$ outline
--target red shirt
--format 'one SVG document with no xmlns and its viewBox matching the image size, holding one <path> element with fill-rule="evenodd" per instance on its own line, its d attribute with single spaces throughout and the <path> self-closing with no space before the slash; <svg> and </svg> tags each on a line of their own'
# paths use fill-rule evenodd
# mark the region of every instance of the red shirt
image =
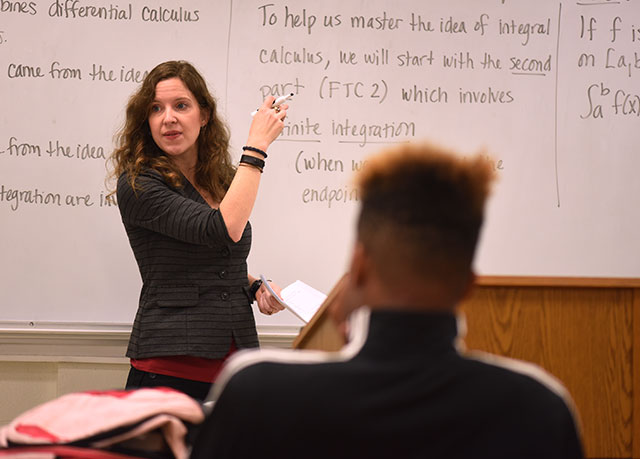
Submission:
<svg viewBox="0 0 640 459">
<path fill-rule="evenodd" d="M 141 359 L 130 359 L 131 365 L 137 369 L 142 371 L 176 377 L 202 382 L 214 383 L 225 362 L 237 349 L 234 342 L 232 341 L 229 351 L 222 359 L 210 359 L 201 357 L 187 356 L 170 356 Z"/>
</svg>

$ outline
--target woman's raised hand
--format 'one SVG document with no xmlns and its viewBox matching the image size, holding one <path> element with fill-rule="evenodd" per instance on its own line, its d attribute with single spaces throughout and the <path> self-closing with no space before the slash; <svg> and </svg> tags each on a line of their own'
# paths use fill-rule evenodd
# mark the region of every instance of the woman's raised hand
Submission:
<svg viewBox="0 0 640 459">
<path fill-rule="evenodd" d="M 264 100 L 262 105 L 254 116 L 251 124 L 247 141 L 247 145 L 266 151 L 270 144 L 279 136 L 283 129 L 284 125 L 284 120 L 287 114 L 288 104 L 282 104 L 275 108 L 271 108 L 276 97 L 270 96 Z"/>
</svg>

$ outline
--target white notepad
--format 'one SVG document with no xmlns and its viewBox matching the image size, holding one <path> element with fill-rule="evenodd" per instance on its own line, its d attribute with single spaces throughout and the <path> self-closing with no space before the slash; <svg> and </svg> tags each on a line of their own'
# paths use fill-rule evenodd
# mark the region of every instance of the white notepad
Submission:
<svg viewBox="0 0 640 459">
<path fill-rule="evenodd" d="M 261 280 L 270 293 L 276 298 L 278 302 L 288 309 L 297 317 L 307 324 L 320 307 L 327 297 L 327 295 L 319 291 L 299 280 L 297 280 L 282 290 L 282 299 L 272 289 L 264 275 L 260 275 Z"/>
</svg>

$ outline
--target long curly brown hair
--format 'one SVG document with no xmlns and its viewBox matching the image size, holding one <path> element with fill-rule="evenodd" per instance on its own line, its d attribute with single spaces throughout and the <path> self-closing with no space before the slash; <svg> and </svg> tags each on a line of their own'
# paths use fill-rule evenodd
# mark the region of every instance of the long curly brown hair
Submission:
<svg viewBox="0 0 640 459">
<path fill-rule="evenodd" d="M 216 111 L 217 103 L 209 91 L 205 81 L 193 65 L 184 61 L 168 61 L 158 65 L 147 75 L 139 89 L 130 97 L 126 110 L 126 120 L 124 126 L 116 135 L 116 148 L 109 159 L 112 171 L 108 177 L 116 180 L 125 171 L 134 190 L 136 178 L 144 167 L 150 167 L 159 172 L 171 186 L 178 188 L 183 186 L 183 176 L 179 170 L 153 140 L 148 121 L 150 110 L 155 97 L 156 85 L 161 81 L 173 78 L 179 78 L 195 97 L 201 109 L 208 119 L 207 123 L 201 130 L 197 140 L 198 156 L 195 173 L 196 184 L 209 192 L 214 200 L 219 201 L 223 198 L 233 178 L 236 169 L 232 164 L 229 152 L 229 131 L 226 125 L 218 116 Z"/>
</svg>

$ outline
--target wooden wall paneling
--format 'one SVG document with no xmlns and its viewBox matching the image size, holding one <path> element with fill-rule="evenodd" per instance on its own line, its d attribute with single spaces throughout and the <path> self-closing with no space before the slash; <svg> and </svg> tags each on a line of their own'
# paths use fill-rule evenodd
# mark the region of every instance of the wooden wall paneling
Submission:
<svg viewBox="0 0 640 459">
<path fill-rule="evenodd" d="M 567 387 L 575 401 L 582 421 L 586 454 L 590 457 L 631 457 L 634 444 L 632 424 L 634 408 L 639 403 L 633 399 L 634 366 L 632 361 L 634 341 L 639 340 L 633 329 L 633 311 L 640 308 L 634 289 L 584 286 L 563 287 L 538 285 L 520 287 L 509 284 L 505 286 L 480 285 L 462 307 L 467 317 L 468 329 L 466 344 L 469 349 L 478 349 L 535 363 L 541 366 L 560 379 Z"/>
</svg>

